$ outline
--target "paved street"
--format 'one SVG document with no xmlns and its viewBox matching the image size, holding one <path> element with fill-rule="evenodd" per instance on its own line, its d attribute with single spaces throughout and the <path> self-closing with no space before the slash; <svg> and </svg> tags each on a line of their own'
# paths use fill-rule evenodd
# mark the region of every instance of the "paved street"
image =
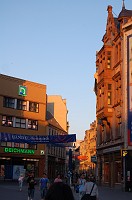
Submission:
<svg viewBox="0 0 132 200">
<path fill-rule="evenodd" d="M 16 182 L 8 181 L 2 182 L 4 181 L 0 181 L 0 199 L 3 200 L 27 200 L 27 186 L 28 185 L 24 184 L 23 191 L 20 192 L 18 188 L 18 184 Z M 123 192 L 119 189 L 112 189 L 105 187 L 99 187 L 99 200 L 132 200 L 132 192 Z M 38 189 L 38 185 L 37 187 L 36 185 L 35 196 L 34 200 L 40 200 L 40 194 Z M 78 200 L 78 194 L 74 193 L 75 199 L 76 200 Z"/>
</svg>

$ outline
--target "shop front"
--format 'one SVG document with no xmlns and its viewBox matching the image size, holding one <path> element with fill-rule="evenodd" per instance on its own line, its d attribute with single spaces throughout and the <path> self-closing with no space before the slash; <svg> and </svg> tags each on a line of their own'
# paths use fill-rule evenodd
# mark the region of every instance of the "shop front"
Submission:
<svg viewBox="0 0 132 200">
<path fill-rule="evenodd" d="M 25 176 L 27 176 L 30 172 L 34 172 L 35 177 L 40 177 L 42 174 L 39 168 L 44 168 L 44 165 L 45 157 L 42 157 L 35 155 L 35 150 L 29 149 L 31 150 L 26 149 L 12 148 L 4 147 L 6 148 L 3 148 L 4 153 L 2 155 L 1 153 L 0 162 L 0 179 L 10 179 L 14 180 L 18 179 L 19 175 L 22 174 Z M 40 166 L 39 162 L 43 163 L 44 164 Z M 44 172 L 44 169 L 43 170 Z"/>
<path fill-rule="evenodd" d="M 102 155 L 98 155 L 98 181 L 100 185 L 106 185 L 110 187 L 121 187 L 122 181 L 123 172 L 122 167 L 122 160 L 120 151 L 116 151 L 118 152 L 110 152 Z"/>
</svg>

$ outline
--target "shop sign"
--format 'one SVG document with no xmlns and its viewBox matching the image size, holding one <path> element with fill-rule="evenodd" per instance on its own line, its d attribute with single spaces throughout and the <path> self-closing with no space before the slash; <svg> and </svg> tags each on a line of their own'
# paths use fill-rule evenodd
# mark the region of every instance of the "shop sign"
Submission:
<svg viewBox="0 0 132 200">
<path fill-rule="evenodd" d="M 4 147 L 4 152 L 7 153 L 12 153 L 25 154 L 33 154 L 36 152 L 34 150 L 30 149 L 14 148 L 13 148 L 9 147 L 11 148 L 6 147 L 5 149 Z"/>
<path fill-rule="evenodd" d="M 18 94 L 21 96 L 26 96 L 27 94 L 27 87 L 25 86 L 19 85 L 19 90 Z"/>
<path fill-rule="evenodd" d="M 97 156 L 91 156 L 91 162 L 96 163 L 97 163 Z"/>
<path fill-rule="evenodd" d="M 121 156 L 124 157 L 128 154 L 128 153 L 127 149 L 121 149 Z"/>
</svg>

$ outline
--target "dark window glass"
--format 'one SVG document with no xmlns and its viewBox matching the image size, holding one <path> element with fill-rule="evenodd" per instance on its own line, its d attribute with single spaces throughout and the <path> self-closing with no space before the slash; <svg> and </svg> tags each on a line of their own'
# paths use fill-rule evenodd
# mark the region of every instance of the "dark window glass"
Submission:
<svg viewBox="0 0 132 200">
<path fill-rule="evenodd" d="M 39 112 L 39 104 L 35 102 L 29 102 L 29 111 L 34 112 Z"/>
<path fill-rule="evenodd" d="M 24 128 L 25 130 L 26 126 L 26 119 L 20 118 L 16 118 L 15 123 L 15 127 L 20 128 Z"/>
<path fill-rule="evenodd" d="M 2 126 L 12 127 L 13 125 L 13 120 L 12 116 L 2 116 Z"/>
<path fill-rule="evenodd" d="M 37 145 L 35 144 L 36 145 L 32 144 L 28 144 L 28 149 L 37 149 Z"/>
<path fill-rule="evenodd" d="M 3 102 L 3 106 L 9 108 L 14 108 L 15 104 L 15 99 L 7 97 L 4 97 Z"/>
<path fill-rule="evenodd" d="M 20 110 L 27 110 L 27 102 L 23 100 L 17 99 L 17 109 Z"/>
<path fill-rule="evenodd" d="M 29 120 L 28 118 L 28 129 L 37 130 L 38 130 L 38 121 L 34 120 Z"/>
<path fill-rule="evenodd" d="M 7 142 L 1 142 L 2 143 L 0 143 L 2 147 L 3 145 L 3 147 L 7 146 Z"/>
<path fill-rule="evenodd" d="M 110 84 L 108 84 L 108 90 L 111 90 L 112 85 Z"/>
</svg>

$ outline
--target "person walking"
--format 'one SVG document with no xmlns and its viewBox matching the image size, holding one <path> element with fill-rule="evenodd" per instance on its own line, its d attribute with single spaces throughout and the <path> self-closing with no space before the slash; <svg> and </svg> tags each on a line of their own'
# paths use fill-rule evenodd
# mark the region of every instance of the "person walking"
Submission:
<svg viewBox="0 0 132 200">
<path fill-rule="evenodd" d="M 81 200 L 88 200 L 86 199 L 93 200 L 99 200 L 98 188 L 95 182 L 95 180 L 93 176 L 89 177 L 84 187 L 84 191 L 85 193 L 83 197 L 82 196 Z"/>
<path fill-rule="evenodd" d="M 23 174 L 21 174 L 18 179 L 19 186 L 19 190 L 22 191 L 23 183 L 24 178 Z"/>
<path fill-rule="evenodd" d="M 40 191 L 41 199 L 42 200 L 44 199 L 48 189 L 49 189 L 49 184 L 50 186 L 49 182 L 49 178 L 48 180 L 47 175 L 48 174 L 44 173 L 42 178 L 40 179 L 39 183 L 39 187 Z"/>
<path fill-rule="evenodd" d="M 46 200 L 75 200 L 73 194 L 73 193 L 69 185 L 65 183 L 61 182 L 55 182 L 57 183 L 53 183 L 50 187 L 46 194 L 45 199 Z"/>
<path fill-rule="evenodd" d="M 81 199 L 84 194 L 84 188 L 86 181 L 84 172 L 83 174 L 81 174 L 80 178 L 79 178 L 77 183 L 79 186 L 79 200 L 81 200 Z"/>
<path fill-rule="evenodd" d="M 28 178 L 27 180 L 28 186 L 28 200 L 33 200 L 34 196 L 35 188 L 36 183 L 37 184 L 34 178 L 34 174 L 32 173 L 31 173 Z"/>
<path fill-rule="evenodd" d="M 54 181 L 54 183 L 61 182 L 62 182 L 61 176 L 62 175 L 58 174 Z"/>
</svg>

